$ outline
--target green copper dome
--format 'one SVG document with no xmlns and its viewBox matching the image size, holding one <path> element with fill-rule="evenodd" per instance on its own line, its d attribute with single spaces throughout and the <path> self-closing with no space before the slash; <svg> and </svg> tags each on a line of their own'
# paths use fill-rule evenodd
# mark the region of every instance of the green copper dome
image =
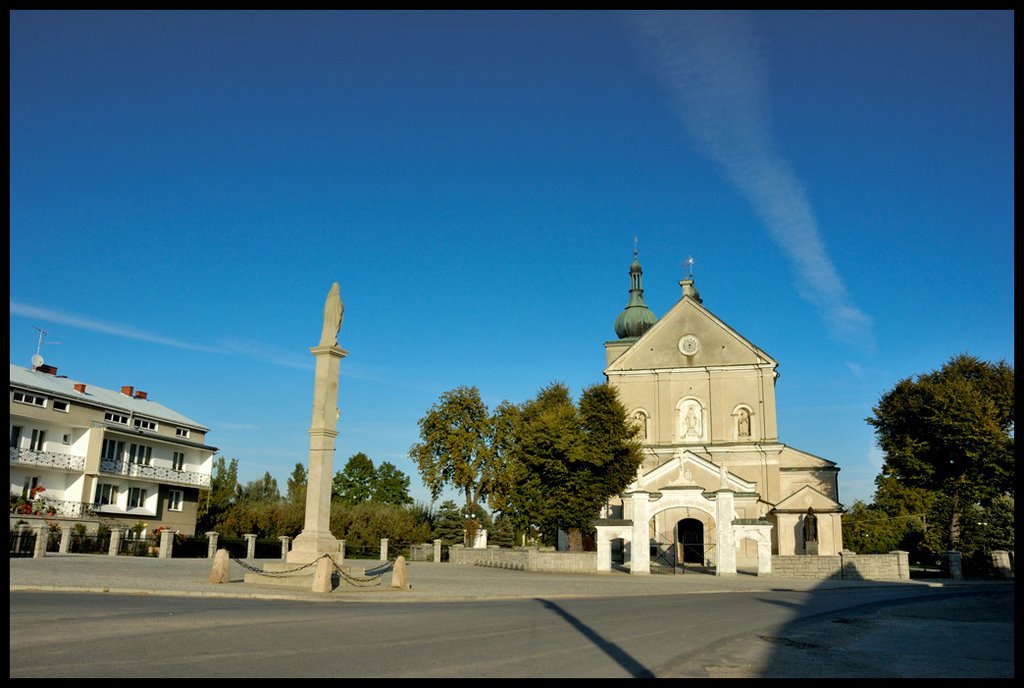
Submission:
<svg viewBox="0 0 1024 688">
<path fill-rule="evenodd" d="M 616 335 L 621 339 L 636 338 L 642 335 L 657 322 L 656 316 L 646 305 L 643 298 L 642 279 L 642 269 L 637 257 L 637 252 L 634 248 L 634 258 L 630 266 L 630 293 L 627 305 L 615 320 L 614 327 Z"/>
</svg>

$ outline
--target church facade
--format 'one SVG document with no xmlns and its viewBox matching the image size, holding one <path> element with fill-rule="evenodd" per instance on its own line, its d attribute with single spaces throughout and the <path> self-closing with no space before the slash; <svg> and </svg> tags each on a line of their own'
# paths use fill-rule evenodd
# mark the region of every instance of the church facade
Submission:
<svg viewBox="0 0 1024 688">
<path fill-rule="evenodd" d="M 780 442 L 774 394 L 780 364 L 706 308 L 691 276 L 681 281 L 681 299 L 659 320 L 643 302 L 642 269 L 634 251 L 628 305 L 615 321 L 617 339 L 606 342 L 606 377 L 638 427 L 644 459 L 634 482 L 605 508 L 597 524 L 598 570 L 609 570 L 616 564 L 628 567 L 631 573 L 649 573 L 653 566 L 695 566 L 727 574 L 742 569 L 770 573 L 772 555 L 835 555 L 843 548 L 837 464 Z"/>
</svg>

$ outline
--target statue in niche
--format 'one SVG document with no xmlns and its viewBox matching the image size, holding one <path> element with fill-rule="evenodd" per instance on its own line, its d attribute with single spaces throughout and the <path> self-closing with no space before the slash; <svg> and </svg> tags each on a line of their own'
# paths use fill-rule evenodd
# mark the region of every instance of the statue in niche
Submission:
<svg viewBox="0 0 1024 688">
<path fill-rule="evenodd" d="M 699 416 L 695 410 L 696 404 L 690 403 L 688 407 L 684 420 L 685 424 L 685 437 L 699 437 L 701 434 L 701 421 Z"/>
<path fill-rule="evenodd" d="M 638 429 L 636 439 L 643 440 L 647 440 L 647 416 L 641 411 L 637 411 L 634 415 L 634 421 Z"/>
<path fill-rule="evenodd" d="M 750 438 L 750 417 L 749 412 L 745 409 L 740 409 L 738 416 L 738 438 Z"/>
<path fill-rule="evenodd" d="M 804 537 L 805 543 L 817 542 L 817 518 L 812 507 L 808 507 L 808 511 L 804 518 L 803 523 Z"/>
<path fill-rule="evenodd" d="M 337 336 L 340 331 L 343 318 L 344 307 L 340 297 L 340 288 L 338 283 L 334 283 L 331 288 L 326 299 L 324 307 L 324 319 L 322 332 L 319 344 L 321 346 L 333 346 L 337 345 Z"/>
</svg>

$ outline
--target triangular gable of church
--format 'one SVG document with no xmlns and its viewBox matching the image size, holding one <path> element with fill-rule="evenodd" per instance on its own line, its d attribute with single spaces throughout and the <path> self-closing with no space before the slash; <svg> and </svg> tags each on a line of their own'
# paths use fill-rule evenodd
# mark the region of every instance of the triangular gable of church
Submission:
<svg viewBox="0 0 1024 688">
<path fill-rule="evenodd" d="M 788 513 L 802 513 L 807 511 L 808 507 L 813 507 L 816 511 L 824 513 L 842 510 L 842 505 L 811 486 L 805 486 L 775 505 L 773 511 Z"/>
<path fill-rule="evenodd" d="M 779 452 L 778 457 L 778 461 L 780 469 L 822 469 L 837 468 L 836 463 L 790 446 L 784 445 Z"/>
<path fill-rule="evenodd" d="M 687 335 L 695 336 L 699 344 L 695 353 L 687 357 L 686 367 L 724 366 L 733 365 L 778 365 L 772 358 L 706 309 L 693 298 L 684 297 L 648 330 L 634 342 L 632 346 L 608 366 L 605 373 L 632 370 L 648 370 L 680 367 L 680 339 Z"/>
<path fill-rule="evenodd" d="M 756 492 L 756 484 L 745 480 L 725 471 L 725 485 L 721 485 L 723 472 L 719 466 L 689 451 L 684 451 L 677 454 L 671 459 L 642 475 L 639 487 L 645 490 L 656 490 L 668 487 L 680 487 L 699 486 L 708 491 L 713 491 L 722 487 L 738 492 Z"/>
</svg>

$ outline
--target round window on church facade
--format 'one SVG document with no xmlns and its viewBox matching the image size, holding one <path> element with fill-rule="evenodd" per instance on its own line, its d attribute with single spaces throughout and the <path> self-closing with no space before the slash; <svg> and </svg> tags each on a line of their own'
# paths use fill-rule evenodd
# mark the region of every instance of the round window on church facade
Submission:
<svg viewBox="0 0 1024 688">
<path fill-rule="evenodd" d="M 688 356 L 694 355 L 700 349 L 700 343 L 697 337 L 691 334 L 689 334 L 684 336 L 679 340 L 678 347 L 681 353 Z"/>
</svg>

